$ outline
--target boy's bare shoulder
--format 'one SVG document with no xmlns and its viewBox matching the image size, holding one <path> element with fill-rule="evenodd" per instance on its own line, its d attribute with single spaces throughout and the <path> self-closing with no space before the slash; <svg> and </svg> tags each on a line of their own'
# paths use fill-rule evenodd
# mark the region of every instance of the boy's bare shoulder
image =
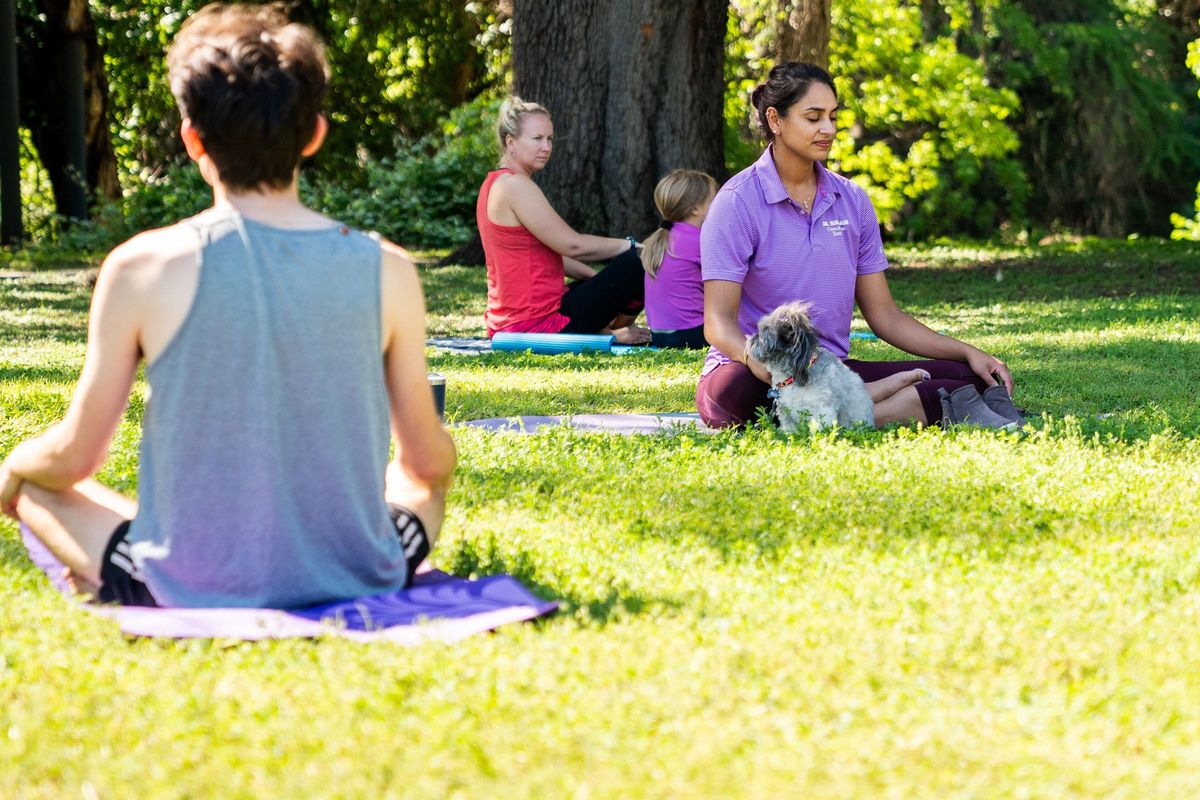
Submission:
<svg viewBox="0 0 1200 800">
<path fill-rule="evenodd" d="M 415 261 L 406 249 L 383 238 L 380 242 L 382 256 L 381 261 L 381 267 L 385 282 L 411 280 L 416 279 L 416 268 Z"/>
<path fill-rule="evenodd" d="M 410 267 L 414 267 L 415 263 L 413 258 L 409 252 L 403 247 L 385 239 L 381 239 L 380 244 L 384 257 L 385 263 L 390 263 L 396 266 L 404 265 Z"/>
<path fill-rule="evenodd" d="M 102 271 L 114 276 L 151 280 L 162 277 L 168 270 L 178 267 L 196 266 L 201 243 L 195 229 L 185 223 L 178 223 L 167 227 L 149 230 L 134 236 L 111 251 L 104 261 Z"/>
</svg>

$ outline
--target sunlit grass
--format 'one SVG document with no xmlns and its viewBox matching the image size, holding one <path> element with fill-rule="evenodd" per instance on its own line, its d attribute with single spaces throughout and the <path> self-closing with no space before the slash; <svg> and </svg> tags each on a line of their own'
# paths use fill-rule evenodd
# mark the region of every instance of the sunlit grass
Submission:
<svg viewBox="0 0 1200 800">
<path fill-rule="evenodd" d="M 1033 425 L 1021 433 L 911 429 L 785 437 L 772 430 L 627 438 L 559 430 L 533 437 L 454 428 L 461 462 L 437 565 L 463 575 L 509 572 L 565 605 L 558 617 L 458 643 L 410 649 L 336 641 L 259 643 L 124 641 L 111 623 L 80 613 L 54 593 L 22 554 L 11 522 L 0 527 L 0 797 L 644 797 L 1190 797 L 1200 792 L 1200 637 L 1200 421 L 1193 387 L 1200 385 L 1200 249 L 1184 244 L 1084 242 L 1024 249 L 972 246 L 893 250 L 892 288 L 901 304 L 936 328 L 994 351 L 1012 365 Z M 702 354 L 662 352 L 627 356 L 431 355 L 431 365 L 448 376 L 448 413 L 452 421 L 500 415 L 689 410 Z M 65 408 L 82 359 L 87 287 L 68 274 L 40 273 L 0 282 L 0 454 L 54 420 Z M 422 268 L 435 335 L 482 335 L 482 270 Z M 133 492 L 141 401 L 135 398 L 100 478 Z M 855 342 L 858 357 L 899 358 L 885 343 Z"/>
</svg>

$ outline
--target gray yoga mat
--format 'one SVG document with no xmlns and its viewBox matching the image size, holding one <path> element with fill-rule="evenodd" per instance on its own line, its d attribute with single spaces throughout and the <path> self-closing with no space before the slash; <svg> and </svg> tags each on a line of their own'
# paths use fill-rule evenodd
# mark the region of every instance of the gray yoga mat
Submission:
<svg viewBox="0 0 1200 800">
<path fill-rule="evenodd" d="M 458 424 L 464 427 L 472 427 L 491 431 L 532 434 L 547 428 L 564 425 L 578 430 L 607 432 L 624 435 L 641 434 L 652 434 L 677 430 L 691 430 L 702 433 L 709 433 L 714 430 L 704 424 L 695 412 L 663 412 L 650 414 L 580 414 L 565 416 L 532 416 L 504 417 L 466 421 Z"/>
</svg>

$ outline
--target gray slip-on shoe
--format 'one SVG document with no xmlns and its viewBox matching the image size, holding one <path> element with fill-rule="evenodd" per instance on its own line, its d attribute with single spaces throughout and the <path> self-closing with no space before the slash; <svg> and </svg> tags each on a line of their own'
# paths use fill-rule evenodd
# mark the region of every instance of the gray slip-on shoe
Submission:
<svg viewBox="0 0 1200 800">
<path fill-rule="evenodd" d="M 985 389 L 981 396 L 984 402 L 992 411 L 1008 420 L 1016 422 L 1018 427 L 1023 427 L 1028 423 L 1026 419 L 1016 407 L 1004 384 L 996 384 Z"/>
<path fill-rule="evenodd" d="M 950 392 L 939 388 L 939 394 L 943 410 L 942 426 L 946 428 L 958 424 L 972 425 L 982 427 L 1011 430 L 1017 427 L 1017 421 L 1007 419 L 989 408 L 974 386 L 967 385 Z"/>
</svg>

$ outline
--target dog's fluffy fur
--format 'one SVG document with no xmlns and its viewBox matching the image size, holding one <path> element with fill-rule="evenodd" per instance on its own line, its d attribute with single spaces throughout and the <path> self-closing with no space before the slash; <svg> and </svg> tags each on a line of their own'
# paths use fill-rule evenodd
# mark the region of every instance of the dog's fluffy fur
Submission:
<svg viewBox="0 0 1200 800">
<path fill-rule="evenodd" d="M 810 419 L 821 427 L 837 424 L 846 427 L 865 422 L 874 426 L 873 403 L 862 380 L 830 352 L 818 344 L 817 333 L 809 317 L 807 304 L 797 302 L 781 306 L 759 321 L 757 333 L 749 339 L 748 353 L 766 366 L 778 391 L 776 411 L 782 430 L 789 432 L 808 427 Z M 782 386 L 790 377 L 793 381 Z"/>
</svg>

